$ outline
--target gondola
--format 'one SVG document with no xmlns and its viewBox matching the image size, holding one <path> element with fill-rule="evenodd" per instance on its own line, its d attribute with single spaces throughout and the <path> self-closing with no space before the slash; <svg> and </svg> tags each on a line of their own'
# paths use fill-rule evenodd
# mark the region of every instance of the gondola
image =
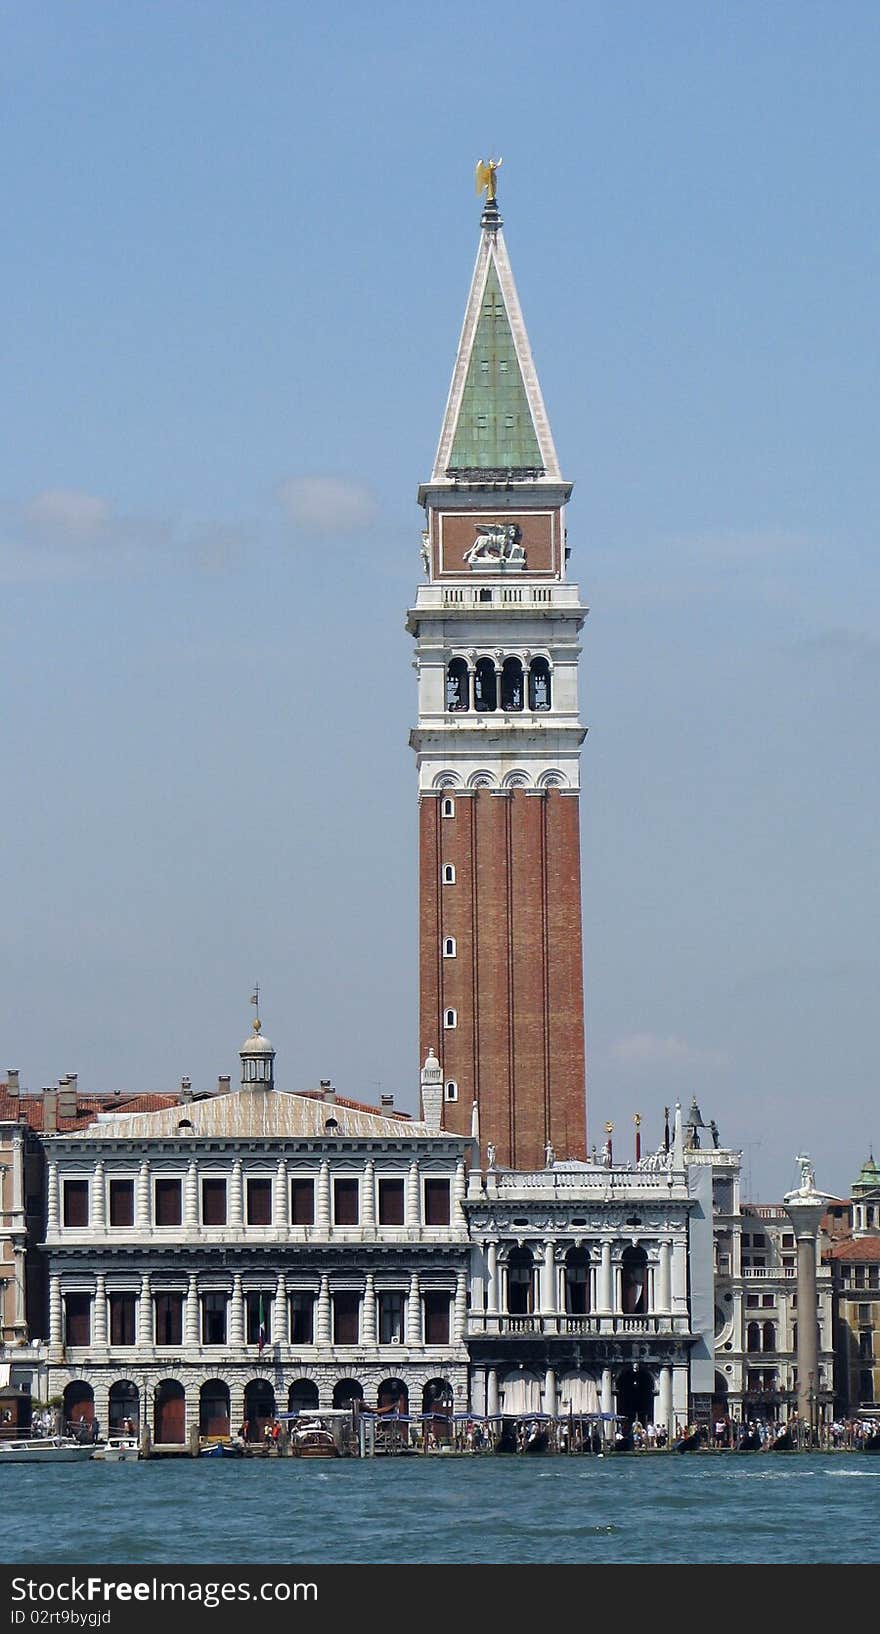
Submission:
<svg viewBox="0 0 880 1634">
<path fill-rule="evenodd" d="M 700 1428 L 694 1428 L 687 1431 L 675 1442 L 673 1450 L 681 1453 L 698 1450 L 704 1441 L 704 1434 Z"/>
<path fill-rule="evenodd" d="M 760 1450 L 762 1444 L 760 1435 L 757 1429 L 746 1429 L 741 1434 L 737 1443 L 737 1451 L 745 1451 Z"/>
<path fill-rule="evenodd" d="M 880 1428 L 870 1433 L 857 1444 L 859 1450 L 872 1453 L 880 1453 Z"/>
<path fill-rule="evenodd" d="M 790 1427 L 784 1426 L 777 1433 L 770 1443 L 770 1451 L 789 1451 L 794 1449 L 795 1445 L 794 1435 Z"/>
</svg>

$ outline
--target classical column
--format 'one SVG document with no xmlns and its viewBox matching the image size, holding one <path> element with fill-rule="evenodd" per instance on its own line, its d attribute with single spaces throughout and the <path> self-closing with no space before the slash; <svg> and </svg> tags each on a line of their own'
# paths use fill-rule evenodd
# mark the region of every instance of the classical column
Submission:
<svg viewBox="0 0 880 1634">
<path fill-rule="evenodd" d="M 606 1367 L 602 1369 L 601 1384 L 601 1412 L 606 1413 L 613 1413 L 613 1378 L 611 1368 Z"/>
<path fill-rule="evenodd" d="M 487 1243 L 486 1250 L 487 1269 L 486 1288 L 486 1314 L 494 1316 L 498 1314 L 498 1246 L 496 1241 L 492 1240 Z"/>
<path fill-rule="evenodd" d="M 672 1246 L 668 1239 L 660 1241 L 659 1254 L 659 1268 L 656 1305 L 658 1314 L 671 1315 L 671 1282 Z"/>
<path fill-rule="evenodd" d="M 672 1316 L 686 1318 L 688 1314 L 687 1269 L 687 1243 L 685 1232 L 680 1232 L 674 1238 L 672 1246 Z"/>
<path fill-rule="evenodd" d="M 486 1416 L 490 1418 L 494 1417 L 498 1414 L 499 1400 L 497 1371 L 493 1366 L 487 1370 L 486 1389 Z"/>
<path fill-rule="evenodd" d="M 820 1413 L 819 1336 L 816 1271 L 817 1241 L 820 1221 L 828 1200 L 827 1195 L 817 1192 L 813 1168 L 808 1157 L 802 1153 L 798 1158 L 802 1174 L 801 1188 L 785 1195 L 783 1202 L 792 1224 L 797 1243 L 797 1399 L 798 1415 L 813 1442 L 817 1434 Z"/>
<path fill-rule="evenodd" d="M 273 1344 L 289 1345 L 289 1305 L 286 1278 L 284 1272 L 279 1272 L 276 1281 L 276 1286 L 273 1304 L 271 1337 Z"/>
<path fill-rule="evenodd" d="M 145 1270 L 141 1276 L 141 1282 L 137 1308 L 137 1344 L 140 1349 L 150 1349 L 154 1343 L 153 1305 L 152 1300 L 151 1273 Z"/>
<path fill-rule="evenodd" d="M 420 1280 L 419 1273 L 415 1271 L 411 1275 L 406 1307 L 406 1343 L 411 1346 L 418 1346 L 422 1344 L 422 1321 Z"/>
<path fill-rule="evenodd" d="M 673 1401 L 672 1388 L 672 1365 L 664 1364 L 660 1371 L 658 1409 L 659 1407 L 659 1420 L 666 1428 L 671 1439 L 672 1433 L 672 1405 Z"/>
<path fill-rule="evenodd" d="M 148 1160 L 143 1159 L 139 1165 L 135 1188 L 135 1227 L 140 1231 L 147 1232 L 151 1224 L 150 1191 L 150 1165 Z"/>
<path fill-rule="evenodd" d="M 456 1285 L 453 1315 L 453 1342 L 459 1344 L 463 1341 L 467 1323 L 467 1301 L 468 1297 L 467 1274 L 464 1270 L 459 1270 L 456 1275 Z"/>
<path fill-rule="evenodd" d="M 556 1287 L 555 1244 L 553 1240 L 548 1239 L 544 1244 L 541 1271 L 541 1285 L 540 1296 L 541 1314 L 552 1316 L 557 1315 L 556 1296 Z"/>
<path fill-rule="evenodd" d="M 409 1167 L 406 1188 L 406 1199 L 405 1222 L 407 1226 L 412 1227 L 418 1226 L 421 1222 L 420 1193 L 420 1174 L 418 1161 L 413 1160 Z"/>
<path fill-rule="evenodd" d="M 485 1310 L 485 1270 L 486 1260 L 485 1251 L 479 1243 L 472 1243 L 470 1251 L 470 1308 L 472 1312 L 482 1315 Z"/>
<path fill-rule="evenodd" d="M 106 1277 L 104 1273 L 98 1271 L 95 1278 L 95 1290 L 93 1304 L 94 1318 L 92 1328 L 92 1343 L 94 1347 L 106 1347 L 108 1340 L 108 1318 L 106 1284 Z"/>
<path fill-rule="evenodd" d="M 318 1345 L 328 1346 L 331 1341 L 331 1305 L 328 1274 L 322 1274 L 320 1279 L 316 1315 L 316 1340 Z"/>
<path fill-rule="evenodd" d="M 198 1225 L 199 1212 L 198 1205 L 198 1175 L 196 1161 L 192 1158 L 188 1165 L 185 1179 L 184 1198 L 183 1223 L 185 1228 L 196 1229 Z"/>
<path fill-rule="evenodd" d="M 51 1273 L 49 1281 L 49 1342 L 51 1351 L 60 1352 L 63 1342 L 63 1331 L 61 1278 L 59 1274 Z M 58 1360 L 57 1355 L 53 1359 Z"/>
<path fill-rule="evenodd" d="M 375 1167 L 372 1159 L 368 1159 L 365 1165 L 361 1195 L 361 1222 L 364 1227 L 374 1227 L 376 1223 L 376 1200 Z"/>
<path fill-rule="evenodd" d="M 551 1366 L 546 1369 L 545 1384 L 545 1412 L 554 1419 L 558 1413 L 557 1390 L 557 1379 L 556 1372 Z"/>
<path fill-rule="evenodd" d="M 97 1231 L 103 1232 L 106 1225 L 105 1194 L 105 1174 L 103 1161 L 98 1159 L 95 1164 L 92 1177 L 90 1225 Z"/>
<path fill-rule="evenodd" d="M 200 1326 L 199 1317 L 198 1279 L 196 1273 L 192 1272 L 188 1274 L 188 1282 L 185 1303 L 184 1339 L 187 1346 L 198 1347 Z"/>
<path fill-rule="evenodd" d="M 275 1226 L 281 1230 L 286 1231 L 289 1224 L 289 1191 L 287 1173 L 287 1165 L 284 1158 L 279 1158 L 276 1168 L 274 1190 L 274 1201 L 273 1218 Z"/>
<path fill-rule="evenodd" d="M 365 1345 L 374 1346 L 377 1342 L 377 1306 L 374 1274 L 368 1271 L 365 1276 L 363 1298 L 361 1334 L 361 1342 Z"/>
<path fill-rule="evenodd" d="M 326 1158 L 321 1162 L 317 1179 L 316 1208 L 316 1226 L 326 1234 L 330 1228 L 330 1185 L 329 1162 Z"/>
<path fill-rule="evenodd" d="M 601 1316 L 609 1316 L 612 1311 L 612 1278 L 611 1245 L 610 1241 L 603 1241 L 601 1247 L 601 1258 L 599 1272 L 599 1280 L 597 1313 Z"/>
<path fill-rule="evenodd" d="M 229 1336 L 230 1345 L 240 1349 L 244 1347 L 245 1339 L 244 1308 L 244 1299 L 241 1273 L 234 1271 L 232 1282 L 232 1293 L 230 1309 Z"/>
<path fill-rule="evenodd" d="M 48 1168 L 47 1210 L 47 1234 L 55 1234 L 60 1228 L 59 1185 L 58 1166 L 57 1161 L 50 1161 Z"/>
<path fill-rule="evenodd" d="M 243 1191 L 242 1164 L 239 1158 L 234 1159 L 231 1171 L 229 1189 L 229 1225 L 233 1228 L 241 1228 L 243 1224 Z"/>
<path fill-rule="evenodd" d="M 460 1157 L 457 1163 L 451 1191 L 451 1223 L 453 1227 L 463 1227 L 467 1224 L 463 1206 L 467 1185 L 464 1159 Z"/>
</svg>

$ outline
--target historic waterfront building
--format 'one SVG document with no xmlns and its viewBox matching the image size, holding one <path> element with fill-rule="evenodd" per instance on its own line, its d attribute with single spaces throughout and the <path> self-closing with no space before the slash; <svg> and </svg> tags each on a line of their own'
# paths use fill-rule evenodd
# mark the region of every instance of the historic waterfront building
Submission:
<svg viewBox="0 0 880 1634">
<path fill-rule="evenodd" d="M 62 1398 L 67 1421 L 97 1417 L 104 1431 L 132 1419 L 159 1444 L 183 1447 L 196 1436 L 234 1434 L 247 1419 L 252 1440 L 279 1411 L 350 1406 L 415 1412 L 467 1407 L 466 1323 L 468 1246 L 463 1204 L 469 1139 L 431 1131 L 400 1114 L 380 1115 L 338 1098 L 328 1085 L 321 1098 L 280 1092 L 274 1084 L 274 1051 L 257 1024 L 241 1051 L 241 1088 L 149 1114 L 108 1114 L 79 1132 L 47 1137 L 48 1389 Z"/>
<path fill-rule="evenodd" d="M 834 1291 L 837 1405 L 839 1412 L 868 1419 L 880 1418 L 880 1167 L 871 1153 L 863 1164 L 858 1179 L 853 1183 L 850 1210 L 852 1232 L 832 1242 L 826 1254 L 826 1269 L 831 1273 Z"/>
<path fill-rule="evenodd" d="M 572 486 L 561 474 L 506 251 L 491 165 L 481 172 L 488 189 L 476 263 L 431 479 L 418 492 L 426 516 L 422 551 L 425 576 L 407 620 L 416 644 L 419 721 L 410 739 L 417 756 L 420 842 L 420 1023 L 422 1059 L 430 1047 L 443 1066 L 443 1128 L 465 1135 L 476 1101 L 483 1138 L 494 1143 L 500 1165 L 529 1171 L 541 1166 L 548 1141 L 563 1160 L 586 1158 L 585 1074 L 579 823 L 579 749 L 585 734 L 578 707 L 579 636 L 587 612 L 569 576 L 565 510 Z"/>
</svg>

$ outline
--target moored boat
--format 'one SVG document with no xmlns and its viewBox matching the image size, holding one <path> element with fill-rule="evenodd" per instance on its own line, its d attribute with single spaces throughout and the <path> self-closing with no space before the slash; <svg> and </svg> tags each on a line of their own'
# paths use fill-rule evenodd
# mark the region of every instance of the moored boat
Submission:
<svg viewBox="0 0 880 1634">
<path fill-rule="evenodd" d="M 106 1462 L 129 1461 L 137 1461 L 140 1455 L 140 1448 L 136 1437 L 123 1435 L 108 1437 L 105 1441 L 96 1443 L 90 1452 L 93 1459 Z"/>
<path fill-rule="evenodd" d="M 770 1451 L 786 1451 L 794 1449 L 795 1443 L 793 1432 L 789 1426 L 784 1426 L 777 1433 L 770 1443 Z"/>
<path fill-rule="evenodd" d="M 290 1434 L 290 1456 L 305 1458 L 335 1458 L 340 1456 L 340 1450 L 331 1430 L 318 1419 L 302 1421 L 295 1425 Z"/>
<path fill-rule="evenodd" d="M 52 1463 L 90 1461 L 94 1449 L 92 1443 L 81 1443 L 65 1436 L 48 1436 L 0 1442 L 0 1463 Z"/>
</svg>

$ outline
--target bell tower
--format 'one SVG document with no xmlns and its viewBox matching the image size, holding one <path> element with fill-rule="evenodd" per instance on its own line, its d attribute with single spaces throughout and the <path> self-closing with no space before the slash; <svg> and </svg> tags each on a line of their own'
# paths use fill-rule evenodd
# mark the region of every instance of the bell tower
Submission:
<svg viewBox="0 0 880 1634">
<path fill-rule="evenodd" d="M 409 739 L 417 757 L 420 837 L 420 1057 L 433 1048 L 442 1068 L 442 1127 L 467 1136 L 476 1101 L 482 1138 L 494 1144 L 499 1165 L 523 1169 L 543 1167 L 548 1145 L 558 1159 L 586 1157 L 585 1069 L 579 825 L 579 750 L 585 734 L 578 712 L 579 635 L 587 612 L 568 577 L 565 508 L 572 486 L 561 474 L 506 250 L 491 164 L 478 166 L 478 185 L 486 190 L 478 251 L 433 471 L 418 493 L 425 512 L 422 555 L 425 576 L 406 624 L 416 643 L 418 722 Z"/>
</svg>

